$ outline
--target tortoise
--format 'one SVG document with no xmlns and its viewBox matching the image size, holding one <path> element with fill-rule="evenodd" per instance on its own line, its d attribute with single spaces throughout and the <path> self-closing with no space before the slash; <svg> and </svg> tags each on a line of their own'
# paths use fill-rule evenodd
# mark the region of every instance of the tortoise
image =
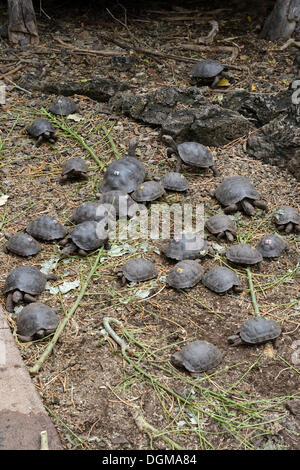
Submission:
<svg viewBox="0 0 300 470">
<path fill-rule="evenodd" d="M 184 233 L 170 240 L 162 247 L 163 254 L 169 258 L 179 261 L 187 259 L 196 259 L 207 254 L 209 250 L 208 244 L 201 236 L 194 233 Z"/>
<path fill-rule="evenodd" d="M 206 59 L 197 62 L 192 69 L 191 74 L 193 79 L 198 82 L 209 85 L 213 88 L 216 87 L 221 78 L 224 77 L 229 78 L 229 75 L 225 72 L 226 66 L 220 63 L 219 61 L 211 59 Z"/>
<path fill-rule="evenodd" d="M 300 215 L 297 209 L 291 206 L 282 206 L 275 211 L 274 217 L 274 221 L 277 226 L 278 230 L 284 232 L 288 234 L 292 232 L 300 233 Z"/>
<path fill-rule="evenodd" d="M 39 216 L 28 224 L 25 230 L 33 237 L 39 240 L 46 241 L 52 241 L 61 239 L 65 237 L 68 232 L 66 228 L 55 219 L 51 216 Z"/>
<path fill-rule="evenodd" d="M 233 242 L 236 237 L 237 233 L 237 229 L 235 223 L 228 215 L 222 214 L 216 214 L 208 219 L 205 224 L 205 228 L 212 234 L 217 236 L 218 239 L 226 238 L 228 241 Z"/>
<path fill-rule="evenodd" d="M 165 190 L 181 192 L 187 191 L 189 188 L 189 184 L 187 180 L 184 176 L 184 175 L 178 172 L 169 172 L 164 175 L 164 176 L 161 181 L 162 186 Z"/>
<path fill-rule="evenodd" d="M 34 239 L 31 235 L 23 233 L 18 233 L 12 236 L 6 233 L 4 234 L 8 241 L 4 246 L 2 250 L 6 253 L 10 252 L 20 256 L 26 257 L 35 255 L 40 252 L 42 248 L 38 241 Z"/>
<path fill-rule="evenodd" d="M 88 178 L 87 174 L 88 172 L 88 166 L 84 160 L 80 157 L 73 157 L 66 161 L 62 167 L 62 172 L 61 181 L 64 182 L 68 180 L 87 180 Z"/>
<path fill-rule="evenodd" d="M 106 218 L 115 217 L 115 212 L 114 208 L 110 205 L 94 202 L 87 201 L 78 206 L 74 212 L 69 219 L 71 223 L 78 224 L 87 221 L 94 221 L 98 222 Z"/>
<path fill-rule="evenodd" d="M 171 356 L 171 361 L 173 365 L 177 367 L 184 368 L 194 376 L 197 376 L 202 373 L 219 365 L 222 361 L 223 355 L 219 349 L 214 345 L 205 341 L 197 340 L 186 345 L 182 349 Z"/>
<path fill-rule="evenodd" d="M 259 194 L 247 177 L 241 176 L 231 176 L 226 178 L 225 178 L 217 188 L 214 194 L 216 198 L 225 208 L 224 210 L 225 214 L 233 213 L 239 210 L 243 210 L 247 215 L 252 216 L 255 214 L 255 207 L 267 211 L 268 209 L 266 203 L 262 200 L 260 198 Z"/>
<path fill-rule="evenodd" d="M 94 221 L 86 221 L 79 224 L 60 242 L 62 246 L 66 246 L 61 252 L 61 258 L 64 258 L 69 255 L 77 253 L 81 256 L 86 256 L 89 251 L 92 251 L 104 246 L 105 249 L 109 249 L 109 245 L 108 240 L 109 238 L 108 233 L 103 224 L 102 221 L 98 222 Z"/>
<path fill-rule="evenodd" d="M 284 251 L 288 249 L 288 245 L 281 237 L 276 234 L 272 234 L 264 236 L 261 240 L 260 240 L 256 246 L 256 249 L 262 254 L 263 258 L 274 258 L 279 257 L 282 253 Z"/>
<path fill-rule="evenodd" d="M 146 170 L 144 164 L 137 159 L 135 151 L 137 146 L 137 139 L 133 138 L 130 142 L 127 156 L 114 161 L 108 165 L 104 175 L 102 183 L 100 187 L 101 192 L 104 193 L 113 190 L 119 190 L 129 194 L 135 190 L 144 180 L 146 175 Z"/>
<path fill-rule="evenodd" d="M 202 279 L 202 283 L 209 289 L 219 294 L 232 291 L 236 293 L 242 292 L 241 284 L 239 279 L 235 272 L 228 268 L 223 266 L 219 266 L 211 269 L 204 275 Z"/>
<path fill-rule="evenodd" d="M 49 111 L 53 114 L 62 116 L 66 116 L 77 112 L 78 111 L 78 107 L 76 103 L 71 98 L 63 96 L 58 96 L 52 103 L 49 108 Z"/>
<path fill-rule="evenodd" d="M 28 265 L 20 266 L 12 270 L 10 274 L 7 276 L 4 287 L 4 294 L 8 294 L 6 302 L 6 308 L 8 312 L 13 312 L 14 308 L 14 305 L 21 301 L 28 302 L 35 302 L 36 300 L 34 296 L 39 295 L 45 288 L 47 280 L 56 280 L 57 276 L 53 274 L 44 274 L 39 269 L 34 266 Z"/>
<path fill-rule="evenodd" d="M 110 206 L 112 207 L 112 213 L 115 213 L 117 217 L 125 218 L 130 216 L 130 210 L 131 206 L 136 205 L 136 204 L 129 194 L 125 193 L 124 191 L 116 190 L 112 190 L 98 195 L 99 201 L 100 204 Z"/>
<path fill-rule="evenodd" d="M 169 286 L 178 289 L 184 289 L 194 287 L 197 283 L 201 281 L 204 271 L 204 270 L 200 264 L 199 260 L 184 260 L 177 263 L 169 273 L 167 276 L 166 281 Z"/>
<path fill-rule="evenodd" d="M 235 244 L 228 248 L 226 252 L 226 258 L 233 263 L 246 266 L 253 265 L 257 264 L 260 270 L 260 263 L 262 262 L 263 258 L 260 252 L 248 244 Z"/>
<path fill-rule="evenodd" d="M 136 189 L 131 195 L 132 199 L 133 199 L 137 202 L 148 202 L 153 201 L 161 197 L 165 194 L 165 191 L 163 187 L 159 182 L 155 181 L 146 181 L 136 188 Z"/>
<path fill-rule="evenodd" d="M 276 322 L 272 320 L 268 320 L 263 317 L 258 316 L 243 323 L 240 328 L 236 335 L 228 336 L 228 343 L 232 345 L 237 345 L 242 343 L 251 344 L 258 344 L 263 343 L 269 341 L 275 341 L 277 337 L 281 334 L 282 329 Z"/>
<path fill-rule="evenodd" d="M 140 282 L 149 280 L 154 278 L 158 276 L 158 272 L 155 266 L 151 261 L 140 258 L 130 260 L 122 267 L 120 271 L 117 272 L 117 276 L 122 279 L 123 286 L 126 282 L 126 280 L 132 282 Z"/>
<path fill-rule="evenodd" d="M 214 164 L 213 156 L 207 147 L 197 142 L 186 142 L 176 145 L 174 139 L 169 135 L 164 135 L 162 138 L 170 147 L 167 148 L 167 156 L 169 157 L 175 154 L 177 162 L 176 165 L 176 172 L 181 172 L 183 164 L 196 168 L 204 168 L 202 169 L 210 168 L 215 176 L 220 175 Z"/>
<path fill-rule="evenodd" d="M 58 324 L 57 311 L 40 302 L 35 302 L 25 306 L 19 314 L 18 314 L 16 319 L 18 339 L 24 342 L 32 341 L 43 338 L 54 332 Z"/>
<path fill-rule="evenodd" d="M 49 141 L 50 143 L 54 143 L 57 141 L 57 137 L 55 135 L 55 130 L 51 123 L 47 120 L 42 118 L 37 118 L 27 129 L 27 133 L 31 136 L 37 139 L 35 145 L 37 148 L 41 145 L 43 141 Z"/>
</svg>

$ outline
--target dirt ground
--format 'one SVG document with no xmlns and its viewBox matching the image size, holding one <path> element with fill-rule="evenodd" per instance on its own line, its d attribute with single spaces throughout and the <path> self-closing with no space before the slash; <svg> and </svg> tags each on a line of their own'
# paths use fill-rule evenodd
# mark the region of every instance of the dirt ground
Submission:
<svg viewBox="0 0 300 470">
<path fill-rule="evenodd" d="M 289 244 L 289 251 L 276 260 L 264 261 L 260 273 L 255 266 L 252 273 L 257 300 L 261 314 L 278 322 L 282 329 L 276 348 L 268 345 L 230 347 L 226 339 L 238 330 L 239 325 L 254 315 L 245 268 L 235 267 L 244 288 L 243 294 L 219 296 L 199 284 L 187 292 L 179 292 L 166 287 L 165 276 L 174 264 L 159 253 L 164 240 L 111 240 L 113 252 L 104 251 L 99 265 L 77 309 L 39 373 L 32 379 L 57 429 L 65 449 L 147 450 L 152 449 L 299 449 L 299 395 L 299 278 L 299 236 L 291 234 L 285 237 Z M 9 196 L 7 203 L 0 207 L 1 247 L 6 242 L 4 234 L 24 230 L 29 221 L 40 215 L 52 215 L 65 224 L 75 208 L 82 202 L 95 199 L 103 174 L 87 150 L 69 133 L 57 129 L 57 144 L 44 144 L 37 148 L 26 134 L 26 128 L 43 108 L 47 109 L 54 96 L 17 88 L 24 73 L 40 71 L 46 81 L 85 80 L 95 74 L 118 77 L 145 92 L 167 85 L 185 88 L 189 86 L 191 64 L 162 58 L 156 60 L 137 53 L 137 63 L 130 71 L 116 72 L 110 58 L 87 53 L 70 52 L 58 41 L 63 41 L 79 49 L 119 51 L 122 56 L 129 53 L 99 37 L 97 32 L 114 33 L 116 38 L 167 54 L 171 53 L 202 59 L 212 55 L 209 49 L 201 54 L 181 50 L 180 44 L 194 42 L 210 30 L 209 20 L 219 21 L 220 31 L 216 38 L 216 45 L 235 45 L 240 50 L 233 65 L 247 65 L 250 72 L 234 71 L 235 83 L 231 86 L 258 92 L 276 93 L 287 87 L 292 77 L 293 48 L 278 51 L 278 45 L 258 39 L 258 31 L 267 10 L 243 3 L 238 8 L 235 2 L 210 2 L 211 15 L 195 2 L 187 2 L 185 12 L 158 2 L 144 3 L 144 10 L 118 4 L 107 10 L 89 6 L 84 10 L 64 4 L 58 10 L 44 5 L 45 11 L 37 14 L 41 45 L 34 47 L 13 48 L 1 39 L 0 76 L 21 65 L 13 75 L 7 75 L 7 102 L 0 110 L 1 152 L 1 193 Z M 268 214 L 258 209 L 252 219 L 238 212 L 235 216 L 241 242 L 247 240 L 253 247 L 263 235 L 276 232 L 271 213 L 281 205 L 299 206 L 299 185 L 289 172 L 250 159 L 245 152 L 246 136 L 222 148 L 211 148 L 221 175 L 214 178 L 209 170 L 198 176 L 188 169 L 184 171 L 192 189 L 188 194 L 170 193 L 160 201 L 204 204 L 206 217 L 221 212 L 220 205 L 209 195 L 225 177 L 236 174 L 248 176 L 270 208 Z M 174 169 L 174 161 L 166 159 L 166 147 L 159 138 L 159 129 L 151 128 L 122 116 L 109 116 L 106 105 L 78 95 L 74 97 L 79 106 L 79 119 L 67 120 L 67 125 L 81 137 L 106 166 L 115 158 L 112 142 L 122 155 L 133 135 L 139 138 L 139 157 L 157 177 Z M 74 303 L 98 254 L 93 253 L 86 258 L 74 256 L 58 262 L 54 271 L 59 279 L 52 286 L 77 281 L 80 286 L 64 294 L 53 294 L 48 290 L 39 296 L 40 301 L 57 308 L 61 320 Z M 194 339 L 203 339 L 219 347 L 225 355 L 220 365 L 197 378 L 171 365 L 169 356 Z M 153 261 L 160 273 L 157 279 L 137 285 L 122 286 L 115 272 L 127 260 L 139 255 Z M 50 259 L 58 260 L 59 244 L 43 244 L 43 250 L 31 260 L 1 253 L 1 292 L 8 272 L 22 264 L 33 264 L 39 268 Z M 89 181 L 63 184 L 59 182 L 62 164 L 71 156 L 82 156 L 90 164 Z M 43 341 L 18 344 L 28 369 L 36 362 L 49 342 L 49 338 Z M 103 329 L 103 317 L 112 317 L 121 321 L 122 329 L 112 323 L 112 327 L 131 347 L 133 354 L 122 357 L 121 348 Z M 223 253 L 205 257 L 201 263 L 205 270 L 227 262 Z M 228 52 L 213 52 L 213 58 L 228 61 Z M 207 234 L 207 239 L 225 247 L 229 245 Z M 209 90 L 209 98 L 213 103 L 221 93 Z M 110 142 L 105 135 L 103 125 L 110 130 Z M 5 22 L 5 9 L 1 6 L 0 17 Z M 14 316 L 10 318 L 11 327 L 15 330 Z"/>
</svg>

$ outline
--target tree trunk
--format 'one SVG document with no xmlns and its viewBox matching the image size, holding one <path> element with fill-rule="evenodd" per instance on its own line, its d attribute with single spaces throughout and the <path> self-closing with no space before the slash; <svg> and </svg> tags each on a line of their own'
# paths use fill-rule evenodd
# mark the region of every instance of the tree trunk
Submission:
<svg viewBox="0 0 300 470">
<path fill-rule="evenodd" d="M 286 40 L 290 38 L 294 31 L 297 25 L 297 23 L 300 24 L 300 0 L 276 0 L 275 6 L 270 14 L 267 18 L 261 33 L 261 38 L 273 41 L 280 40 Z"/>
<path fill-rule="evenodd" d="M 9 40 L 14 43 L 23 45 L 28 44 L 38 44 L 39 40 L 36 19 L 34 10 L 32 0 L 8 0 L 8 18 L 9 16 L 8 34 Z"/>
</svg>

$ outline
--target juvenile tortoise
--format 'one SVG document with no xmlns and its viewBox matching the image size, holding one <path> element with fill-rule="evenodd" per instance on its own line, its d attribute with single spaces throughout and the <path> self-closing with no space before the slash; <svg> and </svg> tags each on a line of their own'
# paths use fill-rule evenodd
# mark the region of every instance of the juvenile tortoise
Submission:
<svg viewBox="0 0 300 470">
<path fill-rule="evenodd" d="M 98 222 L 106 218 L 108 221 L 115 218 L 115 210 L 113 206 L 100 203 L 96 202 L 87 201 L 79 205 L 72 214 L 69 219 L 71 223 L 78 224 L 87 221 L 94 221 Z"/>
<path fill-rule="evenodd" d="M 253 265 L 257 264 L 260 270 L 260 264 L 263 260 L 261 253 L 255 248 L 251 247 L 251 245 L 247 244 L 235 244 L 228 248 L 226 252 L 226 258 L 230 261 L 235 264 L 247 266 Z"/>
<path fill-rule="evenodd" d="M 164 196 L 165 192 L 165 191 L 163 187 L 159 182 L 155 181 L 146 181 L 139 185 L 136 189 L 131 195 L 132 199 L 133 199 L 137 202 L 150 202 L 160 198 L 160 197 Z"/>
<path fill-rule="evenodd" d="M 88 175 L 87 175 L 89 168 L 85 161 L 80 157 L 72 157 L 63 164 L 62 169 L 61 178 L 61 182 L 64 182 L 68 180 L 86 180 L 88 179 Z"/>
<path fill-rule="evenodd" d="M 51 123 L 47 120 L 42 118 L 37 118 L 27 129 L 27 133 L 31 136 L 37 139 L 36 140 L 35 146 L 38 147 L 42 144 L 43 141 L 49 141 L 50 143 L 54 143 L 57 141 L 57 137 L 55 135 L 55 130 Z"/>
<path fill-rule="evenodd" d="M 187 259 L 196 259 L 206 255 L 210 249 L 206 241 L 201 235 L 193 233 L 186 232 L 179 235 L 168 241 L 162 248 L 162 253 L 167 257 L 179 261 Z"/>
<path fill-rule="evenodd" d="M 23 233 L 18 233 L 14 235 L 10 235 L 6 233 L 4 235 L 8 240 L 6 244 L 4 245 L 3 250 L 6 254 L 10 252 L 23 257 L 27 257 L 35 255 L 40 252 L 42 248 L 39 242 L 32 237 L 31 235 Z"/>
<path fill-rule="evenodd" d="M 21 301 L 28 302 L 36 302 L 35 296 L 41 293 L 45 288 L 47 280 L 56 280 L 57 276 L 53 274 L 46 275 L 34 266 L 28 265 L 24 266 L 20 266 L 12 270 L 5 280 L 4 290 L 4 294 L 8 294 L 6 302 L 6 308 L 8 312 L 13 312 L 14 309 L 14 305 Z"/>
<path fill-rule="evenodd" d="M 223 214 L 216 214 L 208 219 L 205 224 L 205 228 L 219 239 L 225 238 L 231 242 L 236 238 L 237 234 L 237 230 L 235 222 L 227 215 Z"/>
<path fill-rule="evenodd" d="M 277 209 L 274 215 L 274 221 L 277 226 L 278 230 L 287 234 L 294 232 L 296 233 L 300 233 L 300 215 L 299 211 L 295 208 L 291 206 L 282 206 Z"/>
<path fill-rule="evenodd" d="M 24 342 L 32 341 L 44 338 L 46 336 L 54 332 L 58 324 L 57 311 L 40 302 L 35 302 L 25 306 L 19 314 L 18 314 L 16 319 L 18 339 Z"/>
<path fill-rule="evenodd" d="M 276 258 L 280 256 L 283 252 L 288 250 L 288 245 L 281 237 L 276 234 L 271 234 L 265 236 L 260 240 L 256 246 L 256 250 L 258 250 L 264 258 Z"/>
<path fill-rule="evenodd" d="M 222 77 L 229 78 L 229 76 L 226 72 L 226 66 L 220 63 L 219 61 L 211 59 L 205 59 L 197 62 L 192 69 L 191 73 L 192 77 L 195 81 L 204 85 L 206 84 L 211 86 L 211 88 L 216 87 Z"/>
<path fill-rule="evenodd" d="M 105 228 L 106 224 L 103 220 L 98 222 L 94 221 L 86 221 L 79 224 L 60 242 L 61 245 L 66 247 L 61 250 L 61 254 L 60 258 L 64 258 L 69 255 L 76 254 L 82 256 L 86 256 L 88 252 L 96 250 L 102 246 L 106 249 L 110 248 L 108 240 L 109 240 L 108 232 Z"/>
<path fill-rule="evenodd" d="M 117 273 L 117 275 L 122 281 L 123 286 L 127 281 L 132 282 L 140 282 L 150 280 L 158 276 L 158 272 L 155 266 L 151 261 L 141 258 L 140 258 L 130 260 L 124 264 L 121 269 Z"/>
<path fill-rule="evenodd" d="M 161 184 L 165 190 L 172 191 L 180 192 L 184 192 L 188 190 L 189 188 L 189 184 L 187 180 L 184 175 L 178 172 L 169 172 L 164 175 L 164 176 L 161 181 Z"/>
<path fill-rule="evenodd" d="M 225 208 L 224 210 L 225 214 L 233 213 L 239 210 L 243 210 L 247 215 L 252 216 L 255 214 L 255 207 L 267 211 L 268 209 L 266 203 L 261 199 L 259 194 L 247 177 L 235 175 L 225 178 L 217 188 L 214 194 L 216 198 Z"/>
<path fill-rule="evenodd" d="M 193 287 L 201 281 L 204 271 L 203 267 L 200 264 L 199 260 L 185 260 L 178 262 L 168 274 L 166 279 L 166 283 L 171 287 L 177 289 L 185 289 Z"/>
<path fill-rule="evenodd" d="M 222 266 L 218 266 L 211 269 L 204 275 L 202 279 L 202 283 L 209 289 L 214 292 L 220 294 L 227 292 L 233 292 L 238 293 L 242 292 L 241 283 L 238 277 L 234 271 L 226 267 Z"/>
<path fill-rule="evenodd" d="M 39 216 L 28 224 L 25 230 L 29 234 L 34 238 L 38 240 L 47 241 L 53 241 L 61 239 L 65 237 L 68 233 L 67 229 L 54 218 L 51 216 Z"/>
<path fill-rule="evenodd" d="M 282 329 L 276 322 L 272 320 L 268 320 L 263 317 L 258 316 L 247 321 L 242 324 L 239 330 L 236 335 L 233 335 L 228 338 L 228 343 L 232 345 L 237 345 L 243 343 L 252 345 L 264 343 L 268 341 L 275 341 L 277 337 L 281 334 Z"/>
<path fill-rule="evenodd" d="M 202 373 L 219 365 L 223 359 L 223 355 L 221 351 L 214 345 L 205 341 L 197 340 L 186 345 L 182 349 L 171 356 L 171 361 L 173 365 L 177 367 L 184 368 L 194 376 L 196 377 Z"/>
<path fill-rule="evenodd" d="M 191 167 L 195 168 L 199 168 L 203 169 L 210 168 L 215 176 L 219 176 L 219 173 L 215 166 L 213 157 L 211 153 L 207 147 L 197 142 L 185 142 L 177 145 L 174 140 L 169 134 L 162 136 L 163 141 L 169 145 L 167 149 L 167 156 L 169 157 L 175 155 L 177 161 L 176 166 L 176 172 L 182 172 L 182 165 L 185 164 Z"/>
</svg>

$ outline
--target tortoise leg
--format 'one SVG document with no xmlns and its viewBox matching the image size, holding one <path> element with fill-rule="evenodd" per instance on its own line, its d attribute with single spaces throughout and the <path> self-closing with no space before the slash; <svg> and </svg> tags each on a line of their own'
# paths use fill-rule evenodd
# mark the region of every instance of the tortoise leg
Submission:
<svg viewBox="0 0 300 470">
<path fill-rule="evenodd" d="M 42 144 L 43 140 L 43 135 L 40 135 L 37 140 L 35 144 L 36 147 L 38 147 Z"/>
<path fill-rule="evenodd" d="M 46 275 L 47 281 L 51 280 L 55 280 L 54 281 L 58 279 L 58 278 L 54 273 L 50 273 Z"/>
<path fill-rule="evenodd" d="M 22 299 L 23 301 L 23 295 L 21 291 L 17 290 L 15 290 L 12 295 L 12 300 L 14 304 L 15 304 L 19 303 Z"/>
<path fill-rule="evenodd" d="M 87 251 L 83 250 L 84 249 L 79 249 L 78 252 L 79 255 L 82 256 L 87 256 Z"/>
<path fill-rule="evenodd" d="M 6 300 L 6 310 L 9 312 L 13 312 L 14 310 L 14 304 L 12 299 L 13 295 L 12 293 L 9 293 Z"/>
<path fill-rule="evenodd" d="M 238 207 L 237 204 L 232 204 L 230 205 L 226 207 L 225 206 L 224 213 L 227 214 L 234 213 L 238 211 Z"/>
<path fill-rule="evenodd" d="M 254 216 L 255 212 L 255 210 L 253 206 L 248 199 L 247 200 L 246 198 L 241 201 L 241 205 L 245 213 L 250 216 Z"/>
<path fill-rule="evenodd" d="M 288 234 L 289 234 L 293 231 L 294 225 L 292 222 L 288 222 L 290 223 L 286 224 L 285 228 L 285 232 Z"/>
<path fill-rule="evenodd" d="M 221 77 L 220 75 L 217 75 L 214 79 L 211 85 L 211 88 L 216 88 L 219 81 L 220 81 Z"/>
<path fill-rule="evenodd" d="M 234 285 L 232 288 L 232 291 L 233 289 L 234 293 L 238 294 L 242 292 L 243 292 L 243 288 L 240 286 Z"/>
<path fill-rule="evenodd" d="M 70 245 L 65 247 L 61 252 L 60 259 L 66 258 L 67 256 L 72 255 L 72 254 L 77 252 L 78 251 L 76 246 L 75 244 L 71 242 Z"/>
<path fill-rule="evenodd" d="M 24 297 L 23 300 L 28 303 L 34 303 L 36 302 L 36 298 L 33 296 L 27 293 L 23 295 L 25 296 Z"/>
<path fill-rule="evenodd" d="M 220 173 L 218 169 L 213 165 L 212 167 L 211 165 L 211 169 L 212 171 L 214 176 L 216 177 L 220 175 Z"/>
<path fill-rule="evenodd" d="M 235 238 L 233 234 L 228 230 L 226 230 L 225 233 L 225 235 L 228 241 L 233 242 Z"/>
<path fill-rule="evenodd" d="M 217 239 L 221 239 L 224 238 L 224 237 L 226 233 L 227 232 L 221 231 L 223 232 L 219 232 L 217 235 Z"/>
<path fill-rule="evenodd" d="M 181 173 L 182 169 L 182 161 L 178 155 L 176 155 L 176 172 Z"/>
<path fill-rule="evenodd" d="M 278 231 L 282 232 L 285 231 L 285 227 L 286 229 L 285 225 L 278 225 L 277 227 Z"/>
<path fill-rule="evenodd" d="M 262 210 L 267 211 L 268 211 L 268 208 L 266 202 L 262 200 L 254 200 L 253 203 L 254 206 Z"/>
<path fill-rule="evenodd" d="M 228 343 L 231 345 L 235 346 L 241 344 L 242 341 L 239 335 L 237 334 L 238 335 L 233 335 L 229 337 L 228 338 Z"/>
<path fill-rule="evenodd" d="M 5 244 L 2 249 L 5 254 L 8 254 L 9 252 L 8 248 L 7 248 Z"/>
</svg>

